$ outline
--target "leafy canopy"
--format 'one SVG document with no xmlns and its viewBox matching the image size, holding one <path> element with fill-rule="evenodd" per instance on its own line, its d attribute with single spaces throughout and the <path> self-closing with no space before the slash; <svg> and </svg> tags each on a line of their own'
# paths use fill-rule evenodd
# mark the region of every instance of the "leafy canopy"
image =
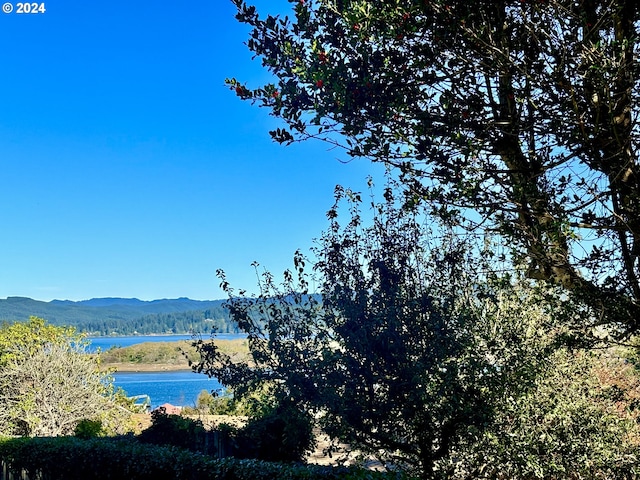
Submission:
<svg viewBox="0 0 640 480">
<path fill-rule="evenodd" d="M 242 0 L 232 0 L 238 9 L 237 20 L 253 27 L 247 45 L 276 77 L 276 83 L 253 89 L 233 78 L 226 81 L 239 97 L 256 102 L 284 121 L 284 127 L 270 132 L 275 140 L 285 143 L 314 137 L 343 147 L 349 157 L 364 157 L 398 168 L 407 189 L 407 202 L 426 202 L 437 216 L 472 230 L 501 233 L 518 258 L 526 259 L 529 276 L 561 285 L 597 310 L 594 322 L 618 326 L 622 334 L 640 329 L 640 169 L 637 158 L 637 115 L 639 10 L 636 0 L 483 0 L 471 2 L 464 0 L 292 0 L 294 18 L 262 17 Z"/>
<path fill-rule="evenodd" d="M 31 316 L 28 322 L 16 322 L 12 323 L 4 322 L 0 323 L 0 368 L 10 362 L 20 362 L 34 355 L 45 346 L 49 344 L 55 344 L 66 341 L 71 342 L 81 342 L 83 337 L 75 333 L 75 329 L 68 327 L 64 327 L 54 326 L 46 323 L 44 319 L 37 317 Z"/>
</svg>

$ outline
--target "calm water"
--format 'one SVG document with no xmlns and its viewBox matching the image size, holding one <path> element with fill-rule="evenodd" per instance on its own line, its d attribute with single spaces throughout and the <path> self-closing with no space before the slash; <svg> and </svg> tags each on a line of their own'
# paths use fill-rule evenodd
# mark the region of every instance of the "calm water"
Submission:
<svg viewBox="0 0 640 480">
<path fill-rule="evenodd" d="M 128 396 L 149 395 L 152 409 L 166 403 L 178 406 L 195 406 L 198 395 L 202 390 L 212 391 L 223 388 L 218 381 L 203 374 L 199 374 L 189 371 L 178 371 L 176 372 L 122 372 L 114 374 L 114 384 L 127 392 Z"/>
<path fill-rule="evenodd" d="M 178 406 L 194 406 L 198 395 L 203 390 L 211 391 L 222 389 L 221 384 L 214 378 L 209 378 L 203 374 L 199 374 L 189 371 L 175 371 L 171 372 L 120 372 L 114 374 L 114 383 L 117 387 L 121 387 L 126 391 L 128 396 L 146 395 L 150 396 L 152 409 L 166 403 Z M 99 337 L 91 337 L 88 351 L 94 351 L 99 348 L 103 351 L 113 347 L 125 347 L 140 343 L 153 342 L 192 341 L 193 337 L 189 335 L 159 335 L 153 336 Z M 226 339 L 246 338 L 246 334 L 217 334 L 215 338 Z"/>
</svg>

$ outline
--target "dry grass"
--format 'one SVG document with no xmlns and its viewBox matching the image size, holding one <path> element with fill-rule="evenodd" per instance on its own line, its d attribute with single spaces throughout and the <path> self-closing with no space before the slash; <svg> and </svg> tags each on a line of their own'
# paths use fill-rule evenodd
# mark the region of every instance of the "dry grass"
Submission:
<svg viewBox="0 0 640 480">
<path fill-rule="evenodd" d="M 189 361 L 198 362 L 201 358 L 189 341 L 178 341 L 174 342 L 147 342 L 125 347 L 111 349 L 100 354 L 102 363 L 105 368 L 120 371 L 148 372 L 190 370 Z M 237 362 L 249 360 L 249 352 L 247 340 L 243 339 L 223 340 L 216 339 L 214 342 L 220 351 L 228 355 Z"/>
</svg>

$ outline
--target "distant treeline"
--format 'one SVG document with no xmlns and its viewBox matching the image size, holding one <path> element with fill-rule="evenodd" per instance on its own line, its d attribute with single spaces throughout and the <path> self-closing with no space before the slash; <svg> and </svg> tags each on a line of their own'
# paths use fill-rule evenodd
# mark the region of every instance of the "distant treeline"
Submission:
<svg viewBox="0 0 640 480">
<path fill-rule="evenodd" d="M 0 322 L 26 321 L 32 316 L 43 318 L 52 325 L 75 327 L 79 332 L 97 336 L 105 335 L 164 334 L 189 334 L 194 333 L 209 334 L 214 330 L 219 333 L 238 333 L 237 326 L 231 321 L 228 310 L 223 307 L 225 300 L 202 301 L 185 298 L 144 301 L 133 298 L 98 298 L 80 301 L 56 300 L 45 302 L 23 297 L 9 297 L 0 301 Z M 253 309 L 250 310 L 259 318 L 259 313 Z M 320 295 L 312 295 L 319 301 Z"/>
<path fill-rule="evenodd" d="M 168 313 L 159 313 L 145 316 L 132 320 L 125 320 L 104 318 L 83 323 L 82 330 L 93 335 L 133 335 L 137 334 L 146 335 L 162 333 L 171 333 L 175 334 L 186 333 L 210 333 L 214 330 L 220 333 L 237 333 L 237 329 L 232 325 L 227 316 L 222 316 L 227 312 L 213 312 L 209 310 L 199 311 Z"/>
<path fill-rule="evenodd" d="M 47 303 L 23 297 L 10 297 L 6 299 L 0 299 L 0 322 L 27 321 L 30 316 L 37 316 L 54 325 L 74 326 L 79 332 L 95 335 L 169 334 L 209 333 L 213 330 L 222 333 L 237 333 L 236 328 L 230 320 L 228 311 L 223 308 L 224 300 L 205 301 L 193 300 L 185 298 L 142 301 L 137 299 L 107 298 L 94 299 L 76 302 L 55 300 Z"/>
<path fill-rule="evenodd" d="M 123 335 L 146 334 L 181 334 L 198 333 L 209 334 L 214 330 L 220 333 L 237 333 L 237 329 L 231 323 L 225 310 L 221 308 L 198 311 L 192 311 L 171 313 L 151 314 L 132 320 L 111 319 L 107 318 L 83 323 L 82 330 L 93 335 Z"/>
</svg>

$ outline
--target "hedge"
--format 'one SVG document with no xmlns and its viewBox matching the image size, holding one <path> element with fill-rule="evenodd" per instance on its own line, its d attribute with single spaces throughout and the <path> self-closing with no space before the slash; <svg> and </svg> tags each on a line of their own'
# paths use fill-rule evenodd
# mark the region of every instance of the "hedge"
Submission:
<svg viewBox="0 0 640 480">
<path fill-rule="evenodd" d="M 399 480 L 408 478 L 401 473 L 376 472 L 359 468 L 275 463 L 255 460 L 217 459 L 176 447 L 141 444 L 133 438 L 124 437 L 83 439 L 71 437 L 29 438 L 0 439 L 0 459 L 15 473 L 26 471 L 30 479 L 53 480 L 120 480 L 124 478 L 131 480 L 269 480 L 273 479 L 292 480 L 304 479 L 337 480 Z"/>
</svg>

